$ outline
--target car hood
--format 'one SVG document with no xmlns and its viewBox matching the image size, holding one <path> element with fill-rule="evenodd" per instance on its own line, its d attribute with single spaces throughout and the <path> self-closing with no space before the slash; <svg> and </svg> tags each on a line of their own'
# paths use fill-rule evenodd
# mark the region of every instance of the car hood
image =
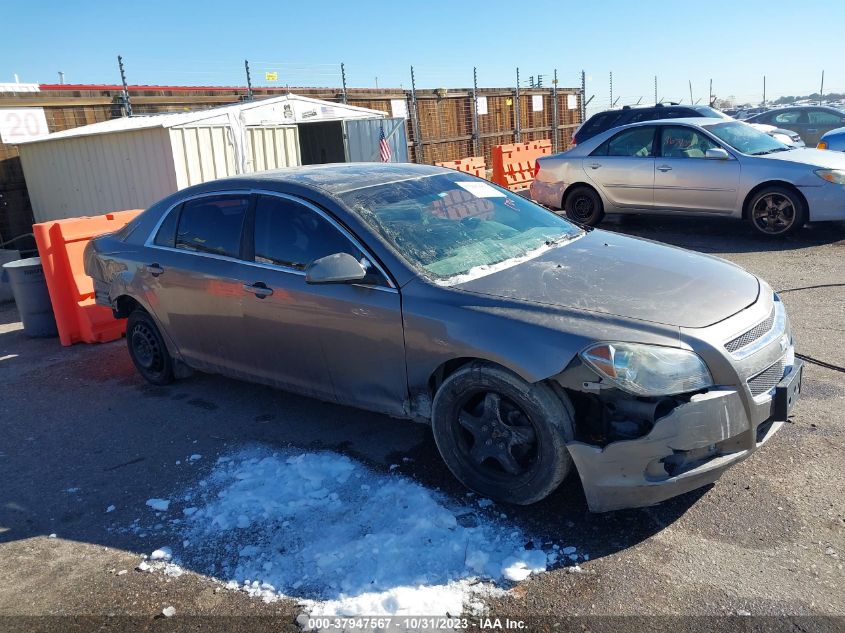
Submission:
<svg viewBox="0 0 845 633">
<path fill-rule="evenodd" d="M 797 163 L 821 168 L 836 169 L 845 169 L 845 156 L 844 154 L 811 148 L 799 148 L 788 151 L 783 151 L 754 157 L 759 158 Z"/>
<path fill-rule="evenodd" d="M 759 283 L 756 277 L 729 262 L 678 248 L 598 230 L 594 230 L 577 240 L 552 249 L 533 259 L 485 276 L 460 283 L 453 287 L 466 292 L 619 316 L 673 326 L 693 328 L 704 327 L 725 319 L 754 303 L 759 295 Z"/>
</svg>

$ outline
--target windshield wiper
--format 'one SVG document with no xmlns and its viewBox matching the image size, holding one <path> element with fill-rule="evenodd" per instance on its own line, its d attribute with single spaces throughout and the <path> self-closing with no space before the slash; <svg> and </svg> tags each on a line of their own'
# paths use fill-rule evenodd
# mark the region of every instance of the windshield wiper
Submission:
<svg viewBox="0 0 845 633">
<path fill-rule="evenodd" d="M 765 150 L 757 152 L 751 154 L 757 156 L 765 155 L 777 152 L 785 151 L 789 151 L 795 148 L 787 147 L 779 147 L 781 148 L 776 148 L 769 150 Z"/>
</svg>

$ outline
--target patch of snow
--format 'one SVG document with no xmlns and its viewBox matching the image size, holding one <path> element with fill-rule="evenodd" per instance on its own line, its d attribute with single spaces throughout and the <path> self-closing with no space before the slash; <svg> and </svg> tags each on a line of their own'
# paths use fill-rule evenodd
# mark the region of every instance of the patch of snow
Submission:
<svg viewBox="0 0 845 633">
<path fill-rule="evenodd" d="M 54 539 L 57 538 L 57 534 L 56 533 L 52 533 L 50 534 L 49 534 L 48 538 Z"/>
<path fill-rule="evenodd" d="M 494 503 L 492 500 L 484 498 L 480 498 L 477 503 L 480 508 L 485 508 L 490 507 L 494 505 Z"/>
<path fill-rule="evenodd" d="M 176 610 L 173 606 L 169 606 L 164 608 L 161 613 L 164 617 L 169 618 L 170 618 L 176 615 Z"/>
<path fill-rule="evenodd" d="M 202 458 L 202 455 L 198 454 L 192 454 L 188 459 L 189 462 L 193 462 L 198 460 Z"/>
<path fill-rule="evenodd" d="M 78 487 L 70 487 L 72 488 L 68 488 L 64 491 L 67 493 L 76 493 L 80 492 L 81 489 Z"/>
<path fill-rule="evenodd" d="M 155 510 L 160 511 L 167 511 L 169 507 L 170 501 L 165 499 L 151 498 L 146 501 L 146 505 Z"/>
<path fill-rule="evenodd" d="M 569 555 L 575 553 L 577 550 L 577 548 L 573 546 L 568 546 L 566 547 L 565 547 L 561 550 L 563 555 Z"/>
<path fill-rule="evenodd" d="M 125 569 L 118 571 L 116 575 L 121 576 L 126 574 L 129 572 Z"/>
<path fill-rule="evenodd" d="M 521 580 L 547 569 L 549 559 L 542 549 L 524 550 L 524 543 L 532 540 L 516 528 L 482 516 L 472 522 L 458 521 L 468 508 L 401 475 L 375 473 L 344 455 L 328 452 L 299 453 L 292 450 L 275 452 L 251 447 L 216 461 L 215 468 L 189 493 L 196 507 L 185 509 L 175 536 L 183 545 L 177 564 L 157 560 L 150 566 L 172 576 L 186 568 L 217 577 L 229 589 L 242 591 L 268 602 L 284 597 L 296 598 L 312 615 L 458 614 L 482 592 L 495 590 L 495 583 Z"/>
<path fill-rule="evenodd" d="M 106 510 L 106 513 L 110 513 L 115 511 L 116 510 L 116 506 L 114 505 L 109 505 Z"/>
<path fill-rule="evenodd" d="M 150 560 L 172 560 L 172 551 L 170 547 L 165 546 L 155 550 L 150 554 Z"/>
</svg>

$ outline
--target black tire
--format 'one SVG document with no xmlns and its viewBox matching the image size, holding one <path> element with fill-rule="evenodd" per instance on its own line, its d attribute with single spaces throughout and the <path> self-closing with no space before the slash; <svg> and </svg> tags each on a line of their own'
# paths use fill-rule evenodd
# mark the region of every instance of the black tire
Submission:
<svg viewBox="0 0 845 633">
<path fill-rule="evenodd" d="M 802 198 L 794 191 L 785 187 L 769 186 L 758 191 L 748 200 L 747 213 L 747 219 L 758 234 L 768 237 L 781 237 L 792 234 L 805 225 L 808 216 L 806 207 Z"/>
<path fill-rule="evenodd" d="M 448 468 L 461 483 L 484 497 L 511 504 L 528 505 L 541 500 L 553 492 L 568 475 L 573 463 L 564 442 L 572 433 L 571 405 L 545 383 L 531 384 L 503 368 L 483 362 L 473 362 L 447 377 L 436 393 L 432 408 L 432 425 L 436 444 Z"/>
<path fill-rule="evenodd" d="M 130 356 L 138 372 L 150 383 L 161 386 L 171 383 L 174 379 L 173 360 L 155 323 L 148 313 L 140 308 L 136 308 L 128 317 L 126 333 L 127 344 Z"/>
<path fill-rule="evenodd" d="M 600 223 L 603 219 L 605 215 L 602 200 L 595 190 L 590 187 L 584 186 L 578 186 L 567 194 L 564 203 L 565 212 L 568 218 L 585 225 L 594 226 Z"/>
</svg>

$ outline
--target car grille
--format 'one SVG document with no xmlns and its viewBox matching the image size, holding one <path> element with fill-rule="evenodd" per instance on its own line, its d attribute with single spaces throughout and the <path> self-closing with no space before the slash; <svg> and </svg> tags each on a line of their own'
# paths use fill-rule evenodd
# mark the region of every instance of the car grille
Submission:
<svg viewBox="0 0 845 633">
<path fill-rule="evenodd" d="M 733 353 L 757 340 L 769 332 L 773 327 L 775 319 L 775 310 L 773 308 L 768 318 L 754 327 L 737 337 L 726 343 L 725 346 L 728 352 Z"/>
<path fill-rule="evenodd" d="M 766 393 L 776 386 L 783 377 L 785 368 L 784 358 L 781 358 L 772 365 L 756 375 L 748 379 L 747 383 L 752 396 L 756 397 Z"/>
</svg>

